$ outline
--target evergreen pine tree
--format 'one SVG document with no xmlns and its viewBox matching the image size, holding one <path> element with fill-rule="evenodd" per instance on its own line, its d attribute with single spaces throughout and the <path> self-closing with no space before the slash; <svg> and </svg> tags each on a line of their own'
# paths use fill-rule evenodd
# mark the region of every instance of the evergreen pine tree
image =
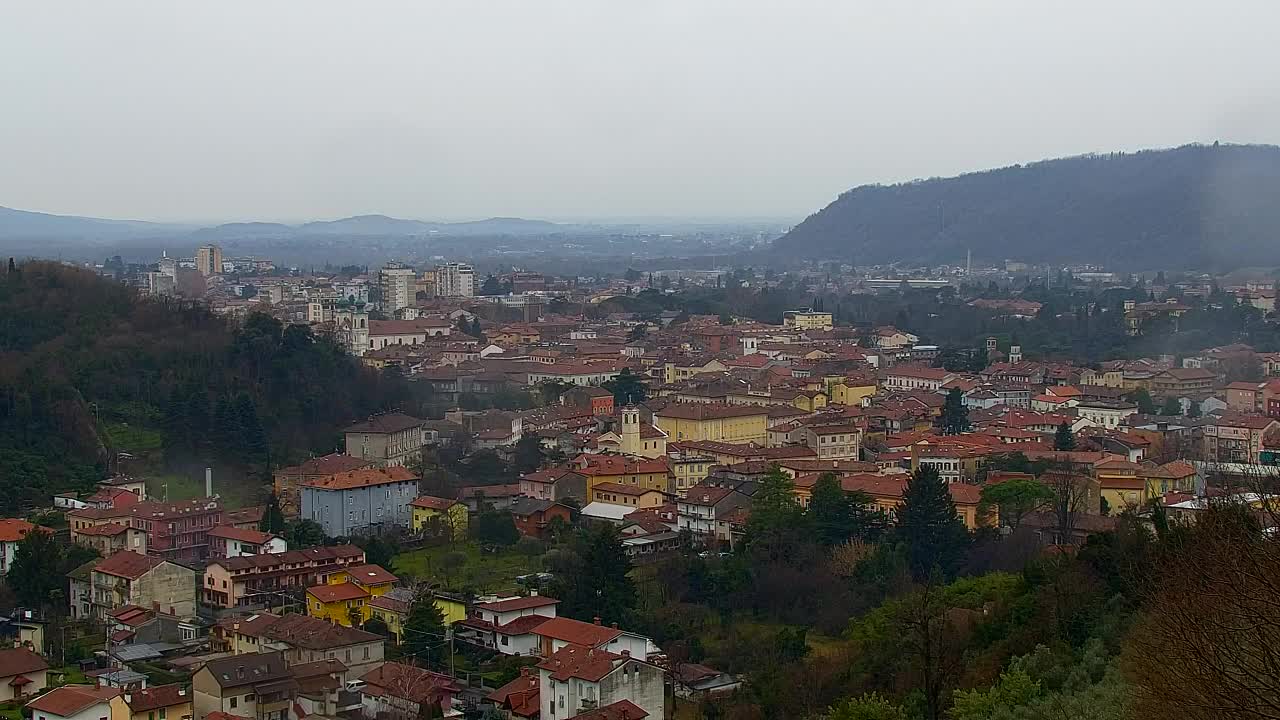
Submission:
<svg viewBox="0 0 1280 720">
<path fill-rule="evenodd" d="M 231 398 L 224 395 L 219 397 L 215 404 L 213 424 L 210 431 L 210 436 L 213 442 L 215 454 L 238 460 L 241 435 L 240 421 Z"/>
<path fill-rule="evenodd" d="M 777 560 L 791 557 L 800 544 L 805 516 L 796 499 L 792 479 L 776 466 L 760 480 L 752 500 L 752 508 L 747 522 L 744 544 L 750 551 Z"/>
<path fill-rule="evenodd" d="M 608 622 L 627 623 L 635 607 L 637 599 L 634 587 L 628 574 L 633 566 L 623 547 L 618 527 L 610 523 L 602 523 L 577 532 L 568 550 L 558 553 L 553 564 L 554 581 L 553 590 L 561 602 L 560 609 L 567 616 L 586 621 L 599 617 Z"/>
<path fill-rule="evenodd" d="M 283 533 L 286 529 L 286 522 L 281 509 L 278 496 L 273 492 L 270 496 L 263 515 L 259 528 L 261 531 L 275 534 Z"/>
<path fill-rule="evenodd" d="M 435 602 L 433 593 L 423 585 L 415 593 L 403 629 L 402 649 L 406 655 L 417 660 L 421 665 L 429 667 L 444 667 L 448 649 L 445 634 L 445 620 L 442 612 Z"/>
<path fill-rule="evenodd" d="M 959 388 L 953 388 L 948 392 L 939 421 L 939 426 L 944 435 L 953 435 L 967 432 L 970 428 L 968 407 L 964 403 L 963 394 Z"/>
<path fill-rule="evenodd" d="M 848 496 L 844 491 L 837 476 L 831 473 L 823 473 L 813 487 L 807 514 L 807 518 L 812 528 L 814 537 L 820 544 L 830 547 L 846 541 L 855 536 L 858 531 L 853 506 Z"/>
<path fill-rule="evenodd" d="M 1056 429 L 1054 440 L 1054 450 L 1059 451 L 1074 451 L 1077 445 L 1075 436 L 1070 426 L 1064 420 Z"/>
<path fill-rule="evenodd" d="M 957 515 L 955 506 L 947 485 L 934 467 L 922 466 L 912 474 L 906 486 L 902 505 L 898 507 L 895 531 L 900 542 L 905 545 L 912 572 L 918 578 L 925 578 L 937 567 L 947 577 L 953 577 L 962 559 L 969 538 L 967 530 Z"/>
</svg>

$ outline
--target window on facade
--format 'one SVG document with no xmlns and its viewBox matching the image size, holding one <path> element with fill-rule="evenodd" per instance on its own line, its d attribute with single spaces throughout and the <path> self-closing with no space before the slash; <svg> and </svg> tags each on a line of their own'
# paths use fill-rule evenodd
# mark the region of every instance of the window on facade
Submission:
<svg viewBox="0 0 1280 720">
<path fill-rule="evenodd" d="M 233 709 L 238 708 L 238 698 L 234 696 L 230 698 L 229 707 Z"/>
</svg>

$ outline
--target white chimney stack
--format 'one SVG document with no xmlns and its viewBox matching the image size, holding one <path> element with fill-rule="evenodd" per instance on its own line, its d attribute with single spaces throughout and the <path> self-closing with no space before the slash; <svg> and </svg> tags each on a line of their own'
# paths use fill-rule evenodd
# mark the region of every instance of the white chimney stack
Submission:
<svg viewBox="0 0 1280 720">
<path fill-rule="evenodd" d="M 213 498 L 212 487 L 212 471 L 211 467 L 205 467 L 205 480 L 206 498 Z"/>
</svg>

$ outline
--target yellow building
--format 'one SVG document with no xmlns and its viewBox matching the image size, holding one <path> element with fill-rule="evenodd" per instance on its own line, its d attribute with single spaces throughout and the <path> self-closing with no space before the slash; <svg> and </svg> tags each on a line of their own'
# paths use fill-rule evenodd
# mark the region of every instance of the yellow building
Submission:
<svg viewBox="0 0 1280 720">
<path fill-rule="evenodd" d="M 664 383 L 671 384 L 704 373 L 721 373 L 727 371 L 728 367 L 715 358 L 699 363 L 695 361 L 679 362 L 667 362 L 664 367 Z"/>
<path fill-rule="evenodd" d="M 832 313 L 814 311 L 809 309 L 804 310 L 788 311 L 784 313 L 783 320 L 784 327 L 800 330 L 808 330 L 812 329 L 827 330 L 832 329 L 834 325 Z"/>
<path fill-rule="evenodd" d="M 392 590 L 398 578 L 378 565 L 370 564 L 343 568 L 327 575 L 325 579 L 326 584 L 307 589 L 307 610 L 309 615 L 351 627 L 355 618 L 359 618 L 358 623 L 362 624 L 370 618 L 369 599 L 387 594 Z"/>
<path fill-rule="evenodd" d="M 686 457 L 682 458 L 669 460 L 671 471 L 674 481 L 674 486 L 673 490 L 676 495 L 683 497 L 686 491 L 706 478 L 710 470 L 716 463 L 709 457 Z"/>
<path fill-rule="evenodd" d="M 307 612 L 311 616 L 349 627 L 361 624 L 368 619 L 368 607 L 369 593 L 353 583 L 344 582 L 317 586 L 308 589 L 306 594 Z"/>
<path fill-rule="evenodd" d="M 590 501 L 641 508 L 659 507 L 667 502 L 667 494 L 657 490 L 613 482 L 598 482 L 591 488 Z"/>
<path fill-rule="evenodd" d="M 397 588 L 384 595 L 370 599 L 368 604 L 370 616 L 382 620 L 398 643 L 402 641 L 405 623 L 412 608 L 413 592 L 407 588 Z M 437 594 L 434 597 L 434 603 L 440 611 L 446 624 L 452 624 L 467 618 L 466 604 L 463 600 Z"/>
<path fill-rule="evenodd" d="M 754 443 L 764 445 L 767 440 L 768 412 L 763 407 L 719 404 L 687 403 L 672 403 L 654 413 L 654 421 L 658 428 L 666 433 L 669 441 L 677 442 L 706 440 L 738 444 Z"/>
<path fill-rule="evenodd" d="M 801 391 L 795 397 L 792 402 L 793 406 L 798 409 L 810 412 L 814 412 L 827 406 L 828 402 L 828 398 L 826 394 L 820 391 Z"/>
<path fill-rule="evenodd" d="M 468 526 L 468 513 L 466 505 L 456 500 L 429 496 L 421 496 L 410 502 L 412 531 L 416 533 L 424 532 L 437 537 L 459 538 L 465 536 Z"/>
<path fill-rule="evenodd" d="M 584 455 L 575 460 L 576 471 L 587 479 L 587 497 L 592 497 L 595 485 L 604 482 L 616 483 L 635 488 L 651 490 L 669 494 L 673 492 L 669 461 L 665 458 L 653 459 L 615 455 Z"/>
<path fill-rule="evenodd" d="M 836 404 L 851 406 L 859 406 L 863 405 L 864 398 L 870 398 L 876 394 L 877 386 L 873 381 L 855 380 L 845 378 L 832 383 L 829 388 L 830 402 Z"/>
<path fill-rule="evenodd" d="M 1090 369 L 1086 369 L 1081 372 L 1081 385 L 1117 388 L 1124 388 L 1124 374 L 1122 370 L 1118 369 L 1102 369 L 1096 370 Z"/>
<path fill-rule="evenodd" d="M 1110 514 L 1118 514 L 1126 509 L 1136 509 L 1162 496 L 1167 492 L 1190 492 L 1194 486 L 1195 468 L 1185 462 L 1179 461 L 1156 467 L 1140 465 L 1118 457 L 1103 460 L 1094 464 L 1093 469 L 1100 496 L 1105 502 Z"/>
</svg>

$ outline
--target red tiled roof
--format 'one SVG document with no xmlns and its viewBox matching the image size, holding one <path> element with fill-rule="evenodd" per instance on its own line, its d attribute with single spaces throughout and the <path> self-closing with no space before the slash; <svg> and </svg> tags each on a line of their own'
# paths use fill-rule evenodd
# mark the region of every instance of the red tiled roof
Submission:
<svg viewBox="0 0 1280 720">
<path fill-rule="evenodd" d="M 407 468 L 396 466 L 381 468 L 369 468 L 340 473 L 302 482 L 304 486 L 329 490 L 341 490 L 395 483 L 401 483 L 417 481 L 418 477 Z"/>
<path fill-rule="evenodd" d="M 345 429 L 343 433 L 354 433 L 387 434 L 399 432 L 422 426 L 426 421 L 400 413 L 388 413 L 370 417 L 367 421 L 355 424 Z"/>
<path fill-rule="evenodd" d="M 608 642 L 621 635 L 621 631 L 615 628 L 583 622 L 565 617 L 557 617 L 551 619 L 538 628 L 539 635 L 573 644 L 591 647 L 597 647 Z"/>
<path fill-rule="evenodd" d="M 655 416 L 698 421 L 703 420 L 767 415 L 767 411 L 763 407 L 744 405 L 731 405 L 715 403 L 681 403 L 677 402 L 669 404 L 662 409 L 655 412 Z"/>
<path fill-rule="evenodd" d="M 250 544 L 259 545 L 266 543 L 276 536 L 269 533 L 253 530 L 242 529 L 231 526 L 219 526 L 211 529 L 208 534 L 212 537 L 228 539 Z"/>
<path fill-rule="evenodd" d="M 164 562 L 162 559 L 147 555 L 142 555 L 127 550 L 116 553 L 101 561 L 94 567 L 94 571 L 135 580 Z"/>
<path fill-rule="evenodd" d="M 539 669 L 549 670 L 551 678 L 557 681 L 564 682 L 574 679 L 596 682 L 602 679 L 615 669 L 614 661 L 624 659 L 621 655 L 596 648 L 589 644 L 571 643 L 552 654 L 537 665 Z M 539 634 L 546 634 L 540 629 Z"/>
<path fill-rule="evenodd" d="M 524 635 L 536 632 L 541 626 L 547 622 L 550 618 L 538 615 L 527 615 L 518 617 L 503 625 L 497 625 L 493 628 L 498 632 L 502 634 L 514 636 Z"/>
<path fill-rule="evenodd" d="M 485 699 L 508 709 L 514 715 L 520 717 L 533 717 L 540 712 L 540 697 L 539 678 L 537 674 L 528 673 L 526 669 L 519 677 L 486 695 Z"/>
<path fill-rule="evenodd" d="M 460 500 L 464 500 L 476 497 L 478 495 L 485 498 L 508 497 L 518 496 L 521 492 L 519 484 L 508 484 L 477 486 L 468 486 L 460 488 L 458 496 Z"/>
<path fill-rule="evenodd" d="M 377 585 L 396 582 L 398 578 L 393 574 L 380 566 L 375 564 L 367 564 L 345 568 L 345 571 L 352 580 L 362 585 Z"/>
<path fill-rule="evenodd" d="M 282 569 L 287 565 L 295 565 L 304 566 L 312 563 L 329 564 L 336 560 L 348 560 L 358 557 L 363 558 L 364 551 L 355 545 L 336 545 L 287 551 L 282 553 L 269 553 L 241 556 L 233 558 L 211 560 L 209 564 L 217 564 L 233 571 L 255 568 L 266 568 L 270 570 Z"/>
<path fill-rule="evenodd" d="M 139 690 L 134 690 L 126 696 L 126 703 L 133 713 L 147 712 L 153 710 L 191 702 L 191 695 L 182 684 L 171 684 L 167 685 L 153 686 Z"/>
<path fill-rule="evenodd" d="M 119 523 L 112 522 L 76 529 L 74 535 L 102 536 L 114 536 L 127 531 L 129 527 Z"/>
<path fill-rule="evenodd" d="M 46 713 L 63 717 L 69 717 L 95 704 L 107 702 L 123 693 L 120 689 L 109 687 L 98 688 L 82 685 L 67 685 L 53 690 L 29 702 L 26 707 Z"/>
<path fill-rule="evenodd" d="M 345 582 L 334 585 L 322 585 L 309 588 L 306 592 L 323 603 L 340 602 L 369 597 L 367 592 L 353 583 Z"/>
<path fill-rule="evenodd" d="M 459 503 L 456 499 L 449 499 L 431 496 L 421 496 L 408 503 L 413 507 L 437 510 L 445 510 Z"/>
<path fill-rule="evenodd" d="M 584 475 L 593 477 L 653 473 L 665 473 L 669 471 L 669 465 L 666 457 L 653 459 L 643 458 L 635 458 L 612 455 L 582 455 L 576 462 L 581 462 L 586 465 L 577 471 Z"/>
<path fill-rule="evenodd" d="M 360 677 L 370 689 L 417 703 L 433 700 L 442 692 L 454 693 L 462 689 L 449 676 L 394 662 L 388 662 Z"/>
<path fill-rule="evenodd" d="M 0 519 L 0 542 L 15 542 L 20 540 L 38 526 L 20 519 L 10 518 L 5 519 Z"/>
<path fill-rule="evenodd" d="M 369 461 L 359 458 L 342 454 L 336 453 L 310 459 L 298 465 L 284 468 L 276 471 L 277 475 L 329 475 L 361 469 L 370 465 Z"/>
<path fill-rule="evenodd" d="M 907 364 L 892 367 L 885 372 L 886 377 L 904 377 L 924 379 L 941 381 L 947 378 L 951 373 L 941 368 L 936 368 Z"/>
<path fill-rule="evenodd" d="M 593 491 L 598 490 L 632 496 L 642 496 L 648 493 L 655 492 L 661 492 L 653 489 L 613 482 L 598 482 L 593 487 Z"/>
<path fill-rule="evenodd" d="M 566 720 L 644 720 L 649 714 L 629 700 L 625 699 L 587 711 L 571 717 Z"/>
<path fill-rule="evenodd" d="M 0 678 L 5 678 L 47 670 L 49 666 L 47 662 L 37 654 L 26 648 L 12 648 L 0 650 Z"/>
</svg>

